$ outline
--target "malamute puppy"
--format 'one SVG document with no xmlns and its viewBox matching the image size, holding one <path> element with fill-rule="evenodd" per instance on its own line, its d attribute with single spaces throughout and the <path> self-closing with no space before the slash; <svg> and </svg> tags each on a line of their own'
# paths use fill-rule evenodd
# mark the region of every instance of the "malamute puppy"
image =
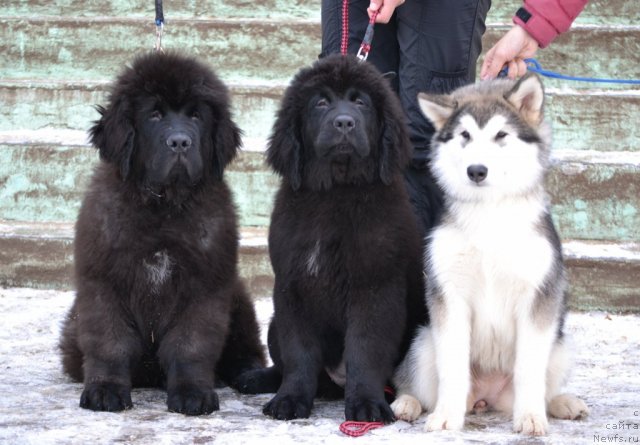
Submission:
<svg viewBox="0 0 640 445">
<path fill-rule="evenodd" d="M 426 251 L 427 301 L 432 323 L 420 331 L 394 377 L 399 396 L 391 407 L 398 419 L 415 420 L 423 410 L 430 412 L 425 427 L 426 431 L 462 429 L 466 412 L 493 409 L 513 414 L 514 431 L 532 435 L 544 435 L 548 429 L 547 414 L 564 419 L 576 419 L 589 413 L 585 403 L 572 395 L 558 394 L 566 376 L 568 361 L 563 334 L 563 326 L 566 310 L 566 282 L 559 238 L 551 219 L 543 183 L 549 156 L 549 132 L 543 121 L 543 88 L 538 76 L 528 75 L 517 81 L 497 80 L 464 87 L 447 96 L 419 95 L 420 108 L 434 126 L 432 170 L 445 195 L 445 209 L 440 222 L 431 232 Z"/>
</svg>

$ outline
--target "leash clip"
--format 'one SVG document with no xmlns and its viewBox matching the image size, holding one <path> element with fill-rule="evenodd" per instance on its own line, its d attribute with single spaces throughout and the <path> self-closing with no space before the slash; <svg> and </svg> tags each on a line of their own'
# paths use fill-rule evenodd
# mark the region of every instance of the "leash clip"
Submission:
<svg viewBox="0 0 640 445">
<path fill-rule="evenodd" d="M 374 34 L 374 27 L 376 18 L 378 14 L 378 11 L 373 12 L 366 29 L 364 38 L 360 47 L 357 54 L 357 58 L 361 61 L 366 61 L 368 57 L 370 51 L 373 38 Z"/>
<path fill-rule="evenodd" d="M 362 45 L 359 49 L 357 54 L 356 56 L 359 60 L 363 62 L 367 60 L 369 54 L 369 50 L 368 49 L 364 50 L 365 46 L 366 45 Z"/>
<path fill-rule="evenodd" d="M 155 0 L 155 9 L 156 39 L 154 49 L 159 52 L 164 53 L 164 51 L 161 44 L 164 27 L 164 16 L 163 11 L 162 0 Z"/>
<path fill-rule="evenodd" d="M 154 47 L 155 50 L 160 52 L 162 53 L 165 51 L 162 47 L 162 39 L 164 27 L 164 23 L 161 21 L 156 20 L 156 39 Z"/>
</svg>

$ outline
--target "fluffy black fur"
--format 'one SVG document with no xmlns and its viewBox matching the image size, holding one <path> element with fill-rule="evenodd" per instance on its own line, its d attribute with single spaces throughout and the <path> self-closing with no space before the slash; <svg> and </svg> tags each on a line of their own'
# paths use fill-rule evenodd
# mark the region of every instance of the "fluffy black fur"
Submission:
<svg viewBox="0 0 640 445">
<path fill-rule="evenodd" d="M 273 210 L 269 238 L 270 256 L 275 274 L 274 301 L 275 313 L 269 331 L 269 350 L 274 363 L 273 368 L 244 374 L 238 389 L 245 392 L 278 392 L 264 408 L 264 413 L 278 419 L 309 417 L 314 397 L 327 388 L 328 376 L 344 385 L 346 420 L 392 422 L 393 416 L 384 395 L 384 387 L 405 351 L 416 324 L 426 321 L 421 274 L 421 241 L 403 181 L 402 170 L 408 161 L 411 150 L 399 102 L 384 78 L 372 66 L 353 57 L 331 56 L 298 73 L 285 93 L 275 124 L 267 154 L 268 162 L 283 179 Z"/>
<path fill-rule="evenodd" d="M 131 386 L 167 386 L 169 410 L 190 415 L 208 414 L 220 406 L 214 388 L 214 374 L 231 385 L 242 372 L 264 366 L 264 355 L 253 305 L 237 274 L 237 222 L 231 194 L 222 177 L 225 166 L 233 159 L 240 143 L 240 134 L 230 115 L 227 89 L 210 69 L 194 59 L 173 53 L 139 55 L 116 80 L 105 108 L 97 107 L 102 116 L 91 129 L 91 139 L 102 157 L 84 199 L 76 225 L 75 260 L 77 296 L 65 322 L 60 344 L 64 371 L 85 385 L 79 405 L 92 410 L 117 411 L 132 407 Z"/>
</svg>

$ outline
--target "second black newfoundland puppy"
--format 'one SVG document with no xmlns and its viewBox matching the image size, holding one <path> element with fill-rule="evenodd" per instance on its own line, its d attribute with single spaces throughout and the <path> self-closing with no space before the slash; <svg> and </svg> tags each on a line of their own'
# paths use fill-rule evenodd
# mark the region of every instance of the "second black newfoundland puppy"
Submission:
<svg viewBox="0 0 640 445">
<path fill-rule="evenodd" d="M 131 386 L 166 386 L 168 410 L 191 415 L 210 413 L 220 407 L 214 388 L 214 373 L 232 386 L 240 373 L 264 366 L 264 356 L 252 302 L 237 275 L 238 230 L 231 194 L 223 179 L 223 169 L 235 157 L 240 141 L 239 130 L 231 119 L 227 89 L 209 68 L 193 59 L 175 54 L 154 53 L 140 56 L 117 78 L 106 107 L 99 107 L 101 117 L 91 129 L 91 141 L 99 150 L 101 159 L 82 204 L 76 226 L 75 261 L 77 295 L 64 326 L 61 344 L 64 371 L 85 385 L 79 405 L 92 410 L 117 411 L 132 407 Z"/>
<path fill-rule="evenodd" d="M 275 279 L 273 299 L 275 312 L 269 331 L 269 350 L 274 363 L 272 368 L 245 374 L 238 389 L 245 392 L 278 392 L 264 408 L 264 413 L 279 420 L 309 417 L 314 397 L 323 393 L 329 379 L 344 387 L 346 420 L 392 422 L 393 414 L 385 398 L 384 388 L 407 347 L 416 325 L 426 320 L 421 273 L 421 240 L 403 180 L 403 169 L 409 160 L 411 149 L 399 101 L 382 75 L 369 64 L 360 62 L 354 57 L 330 56 L 299 72 L 285 92 L 267 152 L 268 163 L 283 179 L 275 202 L 269 234 L 269 248 Z"/>
</svg>

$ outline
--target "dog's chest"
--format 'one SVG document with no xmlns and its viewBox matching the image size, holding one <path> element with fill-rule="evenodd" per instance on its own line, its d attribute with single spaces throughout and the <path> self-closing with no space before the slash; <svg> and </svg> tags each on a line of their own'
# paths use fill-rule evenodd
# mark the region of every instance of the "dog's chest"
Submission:
<svg viewBox="0 0 640 445">
<path fill-rule="evenodd" d="M 482 363 L 491 369 L 510 369 L 513 364 L 516 337 L 516 319 L 529 316 L 537 291 L 542 285 L 552 265 L 554 253 L 550 243 L 536 228 L 537 214 L 521 208 L 506 208 L 487 214 L 467 214 L 462 224 L 451 217 L 434 231 L 428 251 L 431 264 L 433 277 L 443 291 L 442 296 L 445 307 L 454 307 L 461 298 L 470 312 L 471 349 L 472 363 Z"/>
<path fill-rule="evenodd" d="M 175 264 L 175 261 L 166 249 L 162 249 L 155 252 L 142 260 L 142 265 L 143 275 L 151 291 L 157 291 L 166 283 L 170 280 L 172 275 Z"/>
<path fill-rule="evenodd" d="M 438 275 L 449 280 L 460 281 L 459 289 L 475 289 L 467 298 L 480 293 L 506 303 L 511 299 L 522 300 L 527 292 L 541 285 L 552 266 L 554 255 L 552 245 L 538 227 L 543 207 L 517 202 L 512 204 L 486 208 L 481 206 L 476 206 L 469 209 L 460 209 L 434 230 L 429 253 Z"/>
<path fill-rule="evenodd" d="M 306 260 L 304 264 L 305 269 L 308 275 L 312 277 L 318 277 L 323 259 L 321 255 L 321 244 L 318 239 L 307 252 L 306 256 Z"/>
</svg>

